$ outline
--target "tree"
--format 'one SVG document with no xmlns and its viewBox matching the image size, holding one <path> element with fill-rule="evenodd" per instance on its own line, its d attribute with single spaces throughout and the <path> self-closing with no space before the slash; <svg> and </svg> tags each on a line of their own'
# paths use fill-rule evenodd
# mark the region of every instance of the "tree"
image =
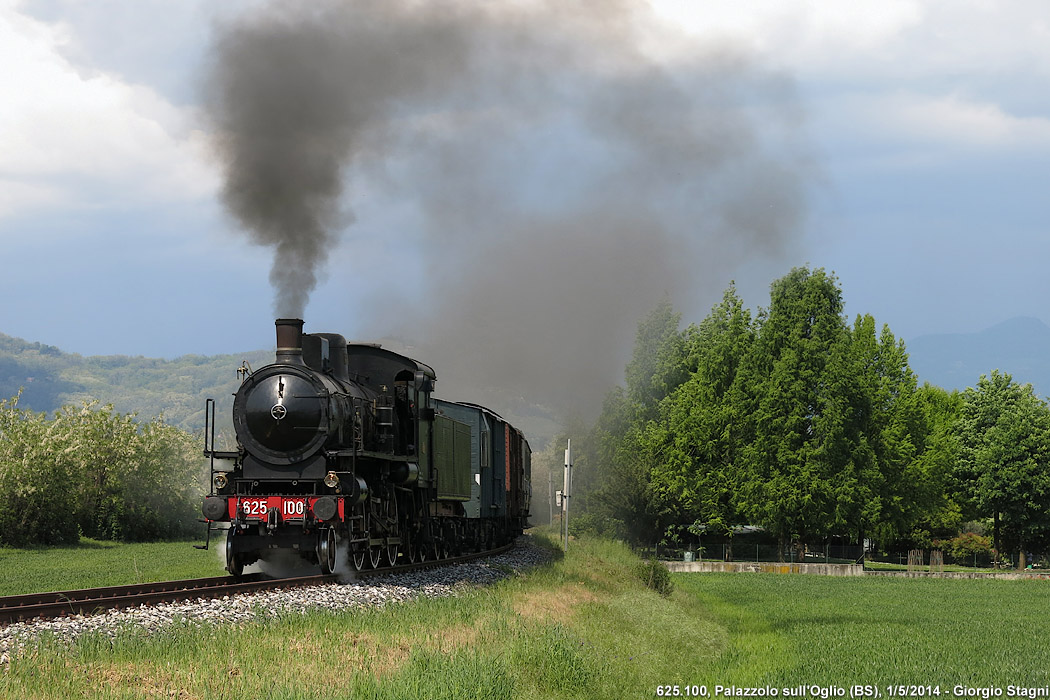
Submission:
<svg viewBox="0 0 1050 700">
<path fill-rule="evenodd" d="M 206 487 L 204 462 L 197 442 L 187 433 L 156 419 L 141 426 L 131 415 L 114 413 L 112 406 L 99 408 L 96 401 L 79 407 L 65 406 L 53 416 L 17 408 L 17 398 L 0 403 L 0 542 L 16 546 L 73 543 L 82 535 L 106 539 L 145 540 L 185 534 L 197 528 L 198 507 Z"/>
<path fill-rule="evenodd" d="M 580 507 L 584 523 L 597 523 L 600 530 L 626 537 L 640 543 L 650 543 L 658 540 L 674 517 L 655 500 L 650 487 L 653 459 L 643 440 L 649 422 L 658 416 L 661 401 L 689 376 L 683 335 L 679 332 L 680 314 L 674 311 L 666 296 L 639 324 L 632 357 L 625 370 L 626 388 L 617 388 L 607 394 L 597 423 L 578 449 L 577 467 L 582 478 L 580 485 L 586 484 L 590 487 L 576 490 L 584 497 L 572 504 Z"/>
<path fill-rule="evenodd" d="M 656 417 L 659 402 L 685 380 L 689 374 L 685 364 L 684 341 L 679 329 L 681 314 L 674 311 L 669 299 L 665 296 L 657 306 L 639 323 L 632 357 L 625 368 L 626 396 L 636 414 L 634 420 L 638 426 Z"/>
<path fill-rule="evenodd" d="M 952 474 L 957 459 L 958 445 L 955 432 L 963 401 L 963 395 L 955 390 L 950 392 L 927 383 L 917 389 L 905 409 L 911 437 L 917 455 L 901 479 L 901 487 L 889 492 L 906 504 L 903 510 L 902 527 L 893 532 L 895 538 L 906 537 L 914 545 L 923 545 L 925 539 L 950 538 L 959 531 L 965 516 L 952 489 Z"/>
<path fill-rule="evenodd" d="M 739 521 L 736 510 L 736 494 L 740 487 L 739 461 L 742 444 L 738 426 L 743 424 L 733 392 L 737 371 L 754 338 L 752 319 L 732 284 L 724 292 L 722 300 L 700 324 L 687 329 L 684 343 L 687 367 L 694 369 L 691 376 L 663 401 L 659 421 L 651 423 L 642 437 L 653 464 L 650 487 L 654 498 L 664 511 L 674 514 L 678 522 L 691 523 L 708 531 L 728 535 Z"/>
<path fill-rule="evenodd" d="M 75 470 L 67 457 L 74 445 L 69 434 L 47 419 L 46 414 L 18 408 L 18 395 L 10 400 L 0 402 L 0 544 L 19 546 L 38 544 L 69 544 L 79 539 L 77 516 L 78 500 L 82 484 L 82 475 Z"/>
<path fill-rule="evenodd" d="M 1050 533 L 1050 514 L 1045 504 L 1050 493 L 1050 409 L 1034 395 L 1031 384 L 1020 385 L 1013 381 L 1011 375 L 994 370 L 990 376 L 981 375 L 976 387 L 966 390 L 957 432 L 959 443 L 959 462 L 955 473 L 962 494 L 979 513 L 993 518 L 993 543 L 997 551 L 1011 550 L 1018 555 L 1019 564 L 1023 569 L 1026 548 L 1038 544 L 1045 544 Z"/>
<path fill-rule="evenodd" d="M 872 539 L 886 548 L 907 539 L 917 545 L 954 535 L 964 515 L 962 504 L 948 489 L 958 442 L 954 427 L 963 397 L 928 385 L 919 388 L 904 344 L 884 325 L 879 332 L 871 315 L 859 315 L 851 328 L 843 315 L 842 293 L 834 276 L 800 266 L 772 284 L 769 309 L 760 311 L 754 321 L 731 285 L 704 321 L 678 333 L 679 317 L 666 300 L 640 324 L 634 354 L 626 372 L 627 387 L 608 394 L 598 422 L 579 450 L 592 490 L 585 500 L 594 513 L 646 542 L 663 527 L 693 525 L 728 536 L 736 524 L 762 525 L 782 542 L 845 536 L 859 543 Z"/>
<path fill-rule="evenodd" d="M 812 271 L 802 266 L 772 284 L 770 309 L 759 313 L 757 336 L 736 377 L 741 414 L 747 418 L 750 441 L 742 452 L 747 475 L 741 490 L 741 510 L 753 523 L 762 525 L 776 534 L 783 547 L 789 539 L 831 535 L 848 526 L 850 505 L 847 499 L 859 500 L 870 476 L 870 455 L 858 455 L 850 438 L 850 404 L 851 378 L 850 335 L 842 314 L 843 304 L 837 280 L 820 269 Z"/>
<path fill-rule="evenodd" d="M 879 544 L 886 546 L 908 535 L 918 524 L 928 500 L 933 501 L 933 496 L 926 488 L 919 488 L 925 482 L 919 458 L 927 428 L 921 404 L 917 398 L 916 379 L 908 364 L 908 358 L 903 341 L 898 341 L 885 324 L 876 340 L 874 319 L 869 315 L 857 317 L 850 337 L 855 381 L 853 403 L 857 434 L 857 452 L 866 454 L 864 460 L 872 469 L 867 473 L 864 503 L 852 514 L 858 541 L 871 532 Z"/>
</svg>

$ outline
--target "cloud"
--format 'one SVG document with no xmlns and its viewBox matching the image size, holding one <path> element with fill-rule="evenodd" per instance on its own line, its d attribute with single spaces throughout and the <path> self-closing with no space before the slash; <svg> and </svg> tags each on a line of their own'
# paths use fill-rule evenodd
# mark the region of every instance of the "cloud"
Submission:
<svg viewBox="0 0 1050 700">
<path fill-rule="evenodd" d="M 963 148 L 1027 148 L 1050 145 L 1050 119 L 1043 117 L 1020 117 L 1005 112 L 1002 106 L 989 102 L 971 100 L 957 94 L 941 96 L 896 95 L 885 103 L 883 122 L 900 134 L 925 142 L 944 143 Z"/>
<path fill-rule="evenodd" d="M 859 0 L 847 3 L 829 2 L 784 3 L 777 0 L 741 0 L 737 2 L 705 3 L 701 11 L 694 0 L 650 0 L 657 14 L 698 41 L 694 46 L 717 40 L 745 42 L 755 51 L 781 63 L 798 67 L 819 65 L 834 66 L 846 55 L 870 52 L 886 45 L 922 21 L 922 4 L 914 0 Z"/>
<path fill-rule="evenodd" d="M 691 35 L 692 42 L 676 44 L 668 50 L 675 60 L 686 61 L 715 40 L 742 42 L 772 66 L 781 66 L 796 76 L 809 105 L 813 128 L 834 162 L 886 171 L 938 168 L 975 155 L 1009 157 L 1027 151 L 1043 151 L 1050 142 L 1050 104 L 1044 92 L 1031 88 L 1045 83 L 1050 70 L 1050 23 L 1043 3 L 1030 0 L 871 0 L 847 3 L 821 2 L 782 3 L 775 0 L 742 0 L 732 3 L 708 3 L 701 12 L 690 0 L 650 0 L 661 17 Z"/>
<path fill-rule="evenodd" d="M 899 82 L 934 77 L 955 81 L 1016 72 L 1046 75 L 1050 70 L 1050 25 L 1043 0 L 859 0 L 847 3 L 818 1 L 786 3 L 775 0 L 740 0 L 736 2 L 704 3 L 701 11 L 693 0 L 650 0 L 658 13 L 694 38 L 693 48 L 718 39 L 745 43 L 765 59 L 817 79 L 845 79 L 855 83 L 890 79 Z"/>
<path fill-rule="evenodd" d="M 4 151 L 0 178 L 26 196 L 5 195 L 0 201 L 0 218 L 27 213 L 42 205 L 101 206 L 125 206 L 139 201 L 172 202 L 212 197 L 218 182 L 204 156 L 203 135 L 193 129 L 192 111 L 174 107 L 148 86 L 129 84 L 114 75 L 74 65 L 62 55 L 62 48 L 71 40 L 69 27 L 41 22 L 19 12 L 10 0 L 0 3 L 0 60 L 5 68 L 0 77 L 0 91 L 4 96 L 4 109 L 0 111 L 0 142 Z"/>
<path fill-rule="evenodd" d="M 885 155 L 887 151 L 907 151 L 933 162 L 948 157 L 954 158 L 996 152 L 1004 154 L 1047 149 L 1050 145 L 1050 118 L 1043 116 L 1020 116 L 1007 112 L 1003 105 L 954 93 L 936 95 L 897 91 L 883 94 L 845 94 L 825 100 L 822 119 L 831 128 L 838 129 L 843 140 L 851 140 L 869 151 L 878 151 Z M 940 158 L 930 157 L 940 153 Z"/>
</svg>

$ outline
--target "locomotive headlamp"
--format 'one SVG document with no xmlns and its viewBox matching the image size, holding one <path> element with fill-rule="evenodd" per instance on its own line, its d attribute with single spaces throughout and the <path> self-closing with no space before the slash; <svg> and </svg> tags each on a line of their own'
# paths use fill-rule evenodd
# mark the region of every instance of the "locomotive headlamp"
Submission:
<svg viewBox="0 0 1050 700">
<path fill-rule="evenodd" d="M 337 474 L 333 471 L 329 471 L 324 478 L 323 482 L 327 487 L 331 488 L 335 488 L 339 483 L 339 478 Z"/>
<path fill-rule="evenodd" d="M 228 484 L 228 479 L 225 473 L 220 473 L 215 474 L 214 481 L 214 485 L 216 490 L 221 490 L 225 488 Z"/>
</svg>

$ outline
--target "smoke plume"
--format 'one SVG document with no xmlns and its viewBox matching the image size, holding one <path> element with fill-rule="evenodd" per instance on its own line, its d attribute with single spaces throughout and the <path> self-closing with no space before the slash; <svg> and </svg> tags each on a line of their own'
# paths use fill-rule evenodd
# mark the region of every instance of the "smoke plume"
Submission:
<svg viewBox="0 0 1050 700">
<path fill-rule="evenodd" d="M 362 181 L 414 210 L 414 229 L 386 233 L 428 261 L 422 276 L 397 278 L 370 298 L 358 288 L 348 324 L 370 310 L 374 338 L 386 333 L 412 340 L 420 357 L 437 368 L 443 396 L 474 398 L 480 385 L 512 390 L 532 400 L 576 409 L 593 403 L 621 372 L 638 320 L 666 294 L 688 307 L 712 304 L 733 269 L 756 256 L 774 258 L 789 249 L 802 221 L 809 164 L 800 135 L 800 111 L 788 77 L 758 67 L 743 51 L 727 46 L 691 47 L 675 29 L 659 23 L 643 0 L 485 2 L 481 0 L 366 0 L 272 6 L 218 29 L 208 86 L 209 106 L 226 172 L 225 203 L 257 243 L 274 246 L 278 314 L 300 315 L 327 251 L 352 219 L 343 185 Z"/>
<path fill-rule="evenodd" d="M 382 130 L 391 112 L 401 100 L 425 100 L 462 70 L 467 51 L 463 37 L 465 27 L 453 17 L 380 0 L 354 6 L 323 2 L 293 7 L 279 3 L 219 29 L 205 86 L 205 105 L 213 123 L 217 150 L 224 168 L 223 200 L 229 212 L 243 225 L 252 242 L 275 249 L 270 278 L 276 292 L 275 309 L 277 316 L 301 317 L 321 267 L 341 231 L 353 221 L 352 213 L 341 205 L 348 165 L 382 147 Z"/>
</svg>

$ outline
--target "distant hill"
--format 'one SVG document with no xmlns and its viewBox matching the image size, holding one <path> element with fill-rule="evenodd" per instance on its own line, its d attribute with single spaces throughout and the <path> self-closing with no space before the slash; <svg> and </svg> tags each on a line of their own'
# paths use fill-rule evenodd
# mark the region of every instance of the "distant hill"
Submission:
<svg viewBox="0 0 1050 700">
<path fill-rule="evenodd" d="M 204 428 L 204 407 L 206 398 L 215 398 L 219 433 L 232 437 L 232 398 L 240 383 L 236 370 L 244 360 L 256 368 L 274 361 L 273 349 L 214 356 L 189 355 L 169 360 L 122 356 L 85 356 L 63 352 L 59 348 L 0 334 L 0 398 L 7 399 L 22 391 L 18 406 L 48 413 L 64 405 L 96 400 L 113 406 L 119 413 L 137 413 L 144 421 L 161 414 L 167 422 L 194 434 Z M 490 389 L 472 396 L 471 400 L 491 407 L 526 433 L 534 451 L 542 449 L 559 427 L 550 410 L 529 404 L 519 397 L 507 396 Z"/>
<path fill-rule="evenodd" d="M 906 342 L 912 368 L 918 376 L 920 383 L 926 381 L 947 389 L 963 389 L 974 386 L 981 374 L 989 374 L 994 369 L 1009 373 L 1018 383 L 1031 383 L 1037 395 L 1044 397 L 1050 394 L 1050 328 L 1039 319 L 1031 317 L 1015 317 L 980 332 L 968 334 L 942 334 L 921 336 Z"/>
<path fill-rule="evenodd" d="M 0 397 L 9 398 L 22 391 L 18 406 L 38 411 L 50 412 L 64 405 L 96 400 L 111 405 L 120 413 L 136 413 L 145 420 L 162 414 L 166 421 L 190 432 L 198 432 L 203 428 L 205 398 L 217 399 L 217 416 L 228 416 L 232 408 L 232 395 L 240 384 L 235 370 L 246 360 L 253 366 L 265 364 L 273 359 L 273 351 L 255 351 L 234 355 L 203 356 L 189 355 L 170 360 L 122 356 L 84 356 L 64 352 L 55 347 L 0 334 Z M 219 425 L 228 430 L 233 424 L 227 419 Z"/>
</svg>

